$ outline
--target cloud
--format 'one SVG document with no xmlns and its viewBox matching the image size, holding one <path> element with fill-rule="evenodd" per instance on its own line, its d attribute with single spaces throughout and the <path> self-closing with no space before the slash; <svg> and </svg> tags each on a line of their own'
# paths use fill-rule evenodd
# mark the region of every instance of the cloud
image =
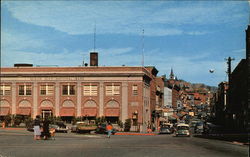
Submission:
<svg viewBox="0 0 250 157">
<path fill-rule="evenodd" d="M 82 64 L 83 59 L 85 63 L 89 63 L 89 53 L 92 50 L 88 51 L 77 50 L 75 51 L 71 51 L 67 49 L 62 49 L 64 50 L 60 53 L 54 53 L 38 52 L 26 51 L 11 49 L 10 49 L 3 51 L 9 53 L 2 53 L 1 62 L 1 66 L 10 67 L 12 66 L 16 63 L 31 63 L 35 65 L 48 65 L 69 66 L 75 66 L 82 65 Z M 119 48 L 99 49 L 96 50 L 99 52 L 99 65 L 114 66 L 121 65 L 125 63 L 124 61 L 123 63 L 123 58 L 118 56 L 124 54 L 130 56 L 127 53 L 131 51 L 133 49 L 128 47 L 129 48 Z M 71 62 L 66 62 L 69 61 Z"/>
<path fill-rule="evenodd" d="M 223 2 L 219 2 L 210 4 L 210 2 L 196 3 L 185 2 L 175 4 L 171 2 L 158 2 L 160 3 L 138 1 L 134 2 L 124 1 L 126 2 L 106 1 L 91 2 L 89 1 L 74 1 L 74 3 L 67 1 L 37 1 L 39 2 L 31 1 L 24 1 L 20 2 L 16 1 L 4 2 L 5 5 L 14 17 L 19 20 L 26 23 L 35 25 L 52 27 L 57 30 L 71 34 L 92 34 L 93 32 L 94 23 L 96 22 L 97 28 L 97 33 L 102 34 L 114 33 L 117 34 L 140 34 L 142 29 L 148 30 L 146 35 L 154 36 L 171 35 L 179 35 L 186 32 L 181 29 L 173 28 L 177 26 L 189 24 L 197 24 L 201 25 L 226 23 L 234 20 L 238 20 L 242 19 L 243 13 L 235 9 L 240 3 L 232 3 L 228 4 Z M 194 35 L 203 35 L 206 31 L 202 32 L 198 30 L 197 32 L 188 32 L 185 34 Z"/>
<path fill-rule="evenodd" d="M 25 49 L 30 48 L 28 49 L 41 48 L 45 46 L 45 45 L 44 41 L 39 39 L 34 39 L 33 37 L 29 36 L 26 34 L 24 34 L 12 32 L 1 31 L 1 51 L 2 53 L 6 53 L 5 50 L 16 50 Z"/>
</svg>

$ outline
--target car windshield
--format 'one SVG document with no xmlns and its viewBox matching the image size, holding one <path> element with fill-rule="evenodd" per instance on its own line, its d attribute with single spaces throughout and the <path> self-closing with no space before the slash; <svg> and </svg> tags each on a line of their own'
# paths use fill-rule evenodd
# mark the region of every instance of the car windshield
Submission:
<svg viewBox="0 0 250 157">
<path fill-rule="evenodd" d="M 189 127 L 187 126 L 178 126 L 178 128 L 176 129 L 181 130 L 189 130 Z"/>
<path fill-rule="evenodd" d="M 171 127 L 169 126 L 163 126 L 160 128 L 165 128 L 169 129 Z"/>
<path fill-rule="evenodd" d="M 197 126 L 202 126 L 203 124 L 204 123 L 201 122 L 197 123 Z"/>
<path fill-rule="evenodd" d="M 56 125 L 58 125 L 60 127 L 66 127 L 66 125 L 62 122 L 57 122 Z"/>
</svg>

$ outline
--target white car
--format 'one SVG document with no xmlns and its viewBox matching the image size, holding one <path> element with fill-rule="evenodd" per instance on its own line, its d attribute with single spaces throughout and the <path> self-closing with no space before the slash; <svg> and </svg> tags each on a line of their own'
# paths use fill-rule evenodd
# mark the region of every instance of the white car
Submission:
<svg viewBox="0 0 250 157">
<path fill-rule="evenodd" d="M 175 135 L 177 136 L 175 137 L 180 136 L 186 136 L 190 137 L 190 130 L 188 129 L 190 129 L 188 124 L 178 124 L 176 130 Z"/>
</svg>

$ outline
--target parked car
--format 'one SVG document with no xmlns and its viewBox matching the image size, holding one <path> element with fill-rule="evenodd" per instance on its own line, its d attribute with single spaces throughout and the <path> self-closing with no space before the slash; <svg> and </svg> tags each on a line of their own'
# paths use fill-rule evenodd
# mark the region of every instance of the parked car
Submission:
<svg viewBox="0 0 250 157">
<path fill-rule="evenodd" d="M 97 127 L 94 120 L 89 120 L 91 121 L 86 120 L 88 121 L 82 121 L 78 122 L 74 125 L 71 127 L 71 132 L 84 133 L 90 133 L 91 131 L 95 131 Z"/>
<path fill-rule="evenodd" d="M 159 135 L 160 134 L 172 134 L 174 132 L 173 125 L 168 123 L 163 125 L 160 127 Z"/>
<path fill-rule="evenodd" d="M 190 137 L 190 133 L 189 129 L 190 129 L 188 124 L 178 124 L 176 130 L 175 134 L 177 138 L 177 136 L 186 136 Z"/>
<path fill-rule="evenodd" d="M 33 132 L 34 130 L 34 124 L 32 123 L 26 127 L 28 131 L 29 131 Z"/>
<path fill-rule="evenodd" d="M 105 123 L 98 125 L 96 129 L 96 133 L 103 134 L 107 134 L 107 132 L 106 128 L 107 124 Z M 114 135 L 117 131 L 115 128 L 113 128 L 111 133 Z"/>
<path fill-rule="evenodd" d="M 194 132 L 195 130 L 195 133 L 202 133 L 203 132 L 203 128 L 204 124 L 201 120 L 200 122 L 197 122 L 195 128 Z"/>
<path fill-rule="evenodd" d="M 67 133 L 69 129 L 68 126 L 65 125 L 64 122 L 62 122 L 58 121 L 60 122 L 55 122 L 55 124 L 51 124 L 51 127 L 55 128 L 56 132 L 62 132 Z"/>
</svg>

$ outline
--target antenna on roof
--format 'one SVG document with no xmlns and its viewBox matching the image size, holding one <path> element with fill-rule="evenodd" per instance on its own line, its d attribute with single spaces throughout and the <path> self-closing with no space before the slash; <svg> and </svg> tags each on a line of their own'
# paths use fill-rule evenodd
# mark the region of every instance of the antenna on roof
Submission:
<svg viewBox="0 0 250 157">
<path fill-rule="evenodd" d="M 96 43 L 96 22 L 95 20 L 94 31 L 94 51 L 95 53 Z"/>
<path fill-rule="evenodd" d="M 142 61 L 141 62 L 143 68 L 144 66 L 144 28 L 142 31 Z"/>
<path fill-rule="evenodd" d="M 82 66 L 84 66 L 84 53 L 83 55 Z"/>
</svg>

